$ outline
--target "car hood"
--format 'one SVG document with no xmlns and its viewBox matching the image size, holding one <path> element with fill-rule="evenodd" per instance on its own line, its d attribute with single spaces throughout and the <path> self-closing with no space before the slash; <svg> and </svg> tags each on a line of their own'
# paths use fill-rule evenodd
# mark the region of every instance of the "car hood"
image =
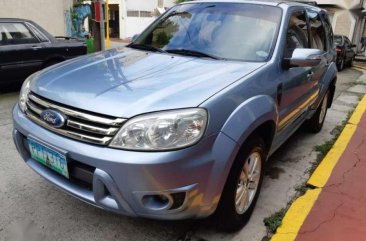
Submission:
<svg viewBox="0 0 366 241">
<path fill-rule="evenodd" d="M 212 60 L 205 58 L 198 58 L 148 52 L 126 48 L 117 48 L 91 55 L 79 57 L 51 67 L 39 73 L 31 84 L 31 90 L 41 96 L 66 105 L 102 114 L 119 117 L 129 118 L 138 114 L 163 110 L 193 107 L 197 107 L 203 102 L 224 88 L 241 78 L 249 74 L 264 65 L 266 63 L 252 63 Z"/>
</svg>

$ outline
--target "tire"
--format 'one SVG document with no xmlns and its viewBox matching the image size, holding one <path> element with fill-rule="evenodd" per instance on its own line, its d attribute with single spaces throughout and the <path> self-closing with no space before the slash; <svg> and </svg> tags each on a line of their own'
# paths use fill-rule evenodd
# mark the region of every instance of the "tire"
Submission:
<svg viewBox="0 0 366 241">
<path fill-rule="evenodd" d="M 263 139 L 257 137 L 253 137 L 244 143 L 242 148 L 235 160 L 226 183 L 218 206 L 216 210 L 215 216 L 217 227 L 226 232 L 233 232 L 243 228 L 249 220 L 252 214 L 259 195 L 264 175 L 263 171 L 267 153 Z M 249 172 L 249 175 L 244 174 Z"/>
<path fill-rule="evenodd" d="M 328 108 L 330 92 L 328 90 L 325 96 L 320 105 L 311 119 L 310 119 L 305 123 L 308 130 L 313 133 L 317 133 L 320 132 L 324 124 L 324 123 Z"/>
<path fill-rule="evenodd" d="M 337 66 L 339 72 L 341 72 L 344 68 L 344 59 L 341 60 L 341 61 Z"/>
</svg>

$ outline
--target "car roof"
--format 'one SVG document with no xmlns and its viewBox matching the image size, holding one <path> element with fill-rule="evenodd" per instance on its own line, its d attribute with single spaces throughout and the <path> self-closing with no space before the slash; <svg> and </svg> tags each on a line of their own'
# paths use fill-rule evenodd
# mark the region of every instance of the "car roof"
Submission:
<svg viewBox="0 0 366 241">
<path fill-rule="evenodd" d="M 33 21 L 25 19 L 17 18 L 0 18 L 0 22 L 33 22 Z"/>
<path fill-rule="evenodd" d="M 198 1 L 198 3 L 202 2 L 203 3 L 207 2 L 212 3 L 248 3 L 265 5 L 276 6 L 283 4 L 290 6 L 307 6 L 316 7 L 316 2 L 312 1 L 305 1 L 307 0 L 301 1 L 300 1 L 280 0 L 198 0 L 194 1 L 189 1 L 181 4 L 193 3 L 191 2 L 197 3 Z"/>
</svg>

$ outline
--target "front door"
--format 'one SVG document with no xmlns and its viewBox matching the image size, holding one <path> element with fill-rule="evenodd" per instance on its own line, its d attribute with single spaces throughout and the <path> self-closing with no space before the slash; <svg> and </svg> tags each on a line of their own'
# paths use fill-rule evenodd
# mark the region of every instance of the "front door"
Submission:
<svg viewBox="0 0 366 241">
<path fill-rule="evenodd" d="M 284 133 L 286 139 L 287 135 L 291 134 L 291 130 L 296 129 L 297 125 L 302 121 L 299 120 L 305 117 L 304 113 L 312 102 L 316 100 L 317 94 L 314 88 L 315 83 L 313 78 L 314 74 L 314 69 L 311 67 L 297 67 L 287 68 L 283 67 L 281 76 L 278 82 L 278 103 L 279 115 L 278 130 Z M 292 57 L 294 50 L 298 48 L 309 48 L 310 46 L 307 18 L 305 10 L 300 10 L 292 13 L 288 21 L 288 26 L 286 36 L 286 44 L 284 47 L 284 58 L 288 59 Z"/>
</svg>

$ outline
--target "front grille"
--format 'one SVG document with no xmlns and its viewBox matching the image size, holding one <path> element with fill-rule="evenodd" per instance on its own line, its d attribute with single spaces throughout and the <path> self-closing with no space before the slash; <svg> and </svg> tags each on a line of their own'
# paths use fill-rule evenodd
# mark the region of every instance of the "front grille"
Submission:
<svg viewBox="0 0 366 241">
<path fill-rule="evenodd" d="M 126 120 L 125 119 L 101 115 L 74 108 L 48 100 L 33 93 L 30 93 L 28 98 L 26 114 L 31 120 L 43 127 L 51 131 L 64 136 L 81 141 L 101 145 L 108 145 L 114 136 Z M 56 110 L 63 113 L 67 118 L 64 126 L 60 128 L 54 128 L 41 120 L 40 114 L 47 109 Z"/>
</svg>

